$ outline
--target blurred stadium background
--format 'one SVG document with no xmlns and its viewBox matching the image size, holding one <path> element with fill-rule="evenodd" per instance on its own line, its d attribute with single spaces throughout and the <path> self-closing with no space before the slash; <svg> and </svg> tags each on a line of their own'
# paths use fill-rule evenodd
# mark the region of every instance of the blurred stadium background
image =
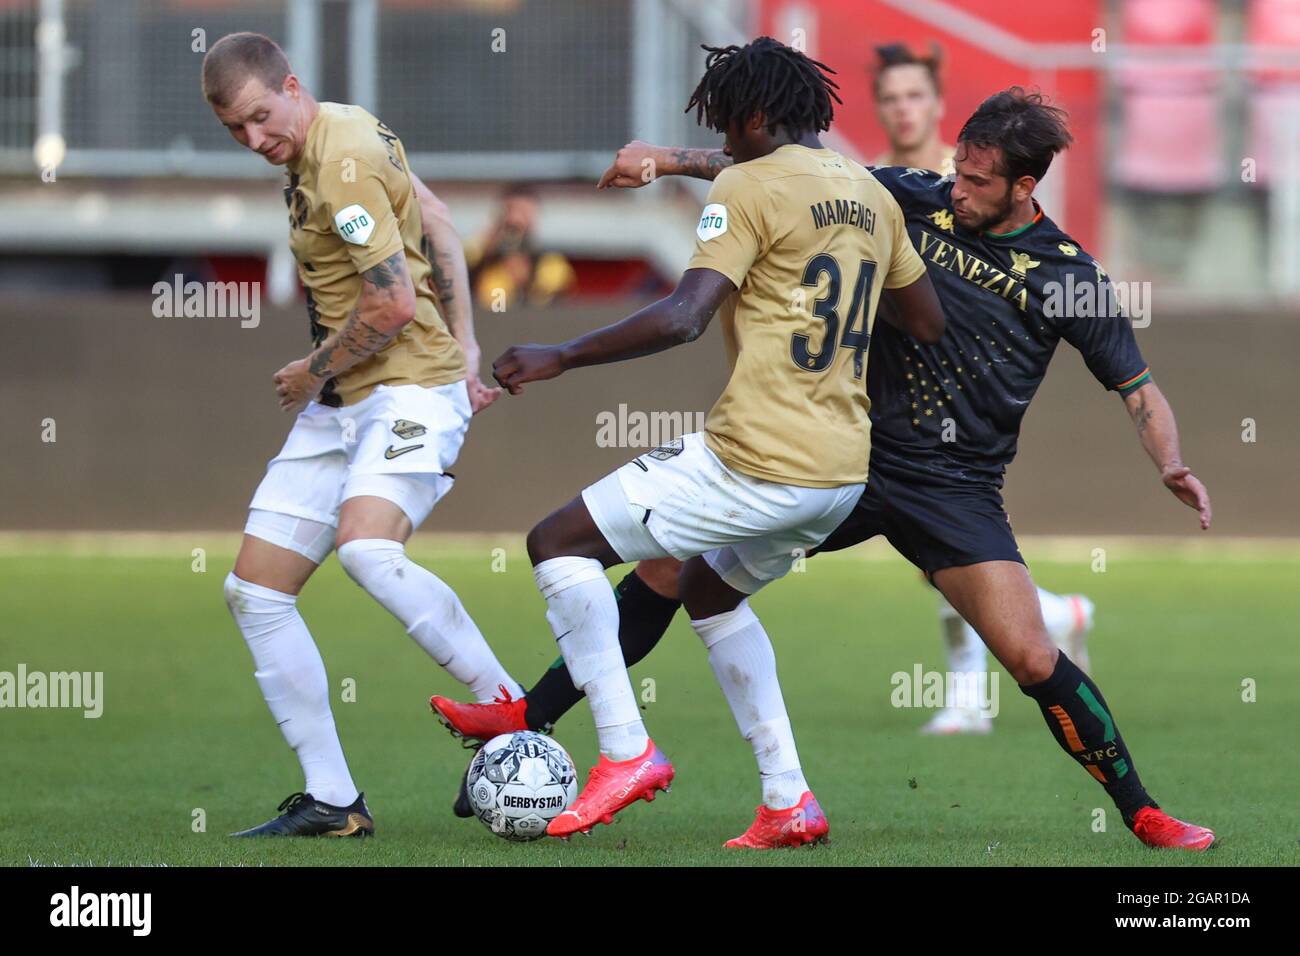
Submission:
<svg viewBox="0 0 1300 956">
<path fill-rule="evenodd" d="M 700 42 L 727 43 L 766 33 L 802 47 L 838 71 L 843 96 L 830 143 L 867 163 L 885 148 L 870 93 L 874 45 L 895 41 L 945 49 L 946 142 L 982 97 L 1013 83 L 1042 88 L 1070 111 L 1077 145 L 1053 167 L 1038 193 L 1048 213 L 1105 263 L 1114 279 L 1152 283 L 1151 321 L 1138 340 L 1180 418 L 1185 455 L 1214 494 L 1217 533 L 1256 536 L 1299 535 L 1296 368 L 1300 280 L 1300 0 L 1067 0 L 1015 6 L 986 0 L 497 0 L 0 0 L 0 323 L 1 529 L 239 529 L 248 497 L 290 424 L 275 409 L 270 373 L 308 349 L 307 322 L 288 252 L 279 172 L 236 146 L 203 103 L 198 79 L 203 50 L 227 31 L 258 30 L 283 43 L 300 78 L 322 99 L 361 103 L 400 134 L 416 170 L 450 206 L 462 236 L 471 241 L 491 228 L 509 185 L 529 185 L 534 248 L 551 256 L 546 281 L 476 315 L 486 363 L 512 341 L 554 341 L 617 318 L 670 285 L 688 258 L 703 184 L 671 180 L 637 191 L 595 191 L 594 181 L 626 140 L 716 145 L 682 110 L 703 66 Z M 504 402 L 477 419 L 458 467 L 458 490 L 425 529 L 520 531 L 636 450 L 597 446 L 598 414 L 704 413 L 725 379 L 720 343 L 712 332 L 708 342 L 630 365 L 585 371 Z M 1104 394 L 1066 345 L 1025 425 L 1022 455 L 1008 474 L 1007 503 L 1019 533 L 1191 533 L 1195 518 L 1162 490 L 1117 399 Z M 156 318 L 153 283 L 186 280 L 261 282 L 261 323 L 245 329 L 237 318 Z"/>
</svg>

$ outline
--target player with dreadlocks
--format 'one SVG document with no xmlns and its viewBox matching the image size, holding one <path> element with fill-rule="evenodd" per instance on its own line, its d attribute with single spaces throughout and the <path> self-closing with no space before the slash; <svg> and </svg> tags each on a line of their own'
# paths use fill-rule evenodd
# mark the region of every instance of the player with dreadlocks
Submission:
<svg viewBox="0 0 1300 956">
<path fill-rule="evenodd" d="M 899 205 L 865 169 L 822 145 L 817 134 L 830 127 L 836 95 L 826 67 L 766 36 L 742 47 L 708 48 L 707 69 L 687 108 L 724 137 L 726 153 L 735 163 L 715 181 L 698 225 L 694 256 L 673 293 L 622 321 L 559 345 L 514 345 L 495 361 L 493 374 L 510 393 L 574 368 L 640 357 L 696 340 L 719 309 L 732 375 L 700 432 L 683 436 L 634 460 L 589 487 L 532 529 L 526 543 L 566 669 L 591 706 L 602 755 L 575 803 L 547 827 L 557 837 L 583 831 L 667 787 L 675 774 L 670 761 L 647 735 L 619 646 L 619 603 L 603 572 L 616 564 L 670 556 L 682 562 L 681 597 L 743 736 L 751 742 L 761 777 L 762 801 L 753 825 L 730 846 L 766 848 L 821 840 L 829 829 L 803 776 L 768 637 L 746 598 L 790 570 L 794 555 L 815 548 L 850 513 L 865 487 L 869 444 L 864 356 L 881 292 L 892 289 L 900 327 L 923 342 L 939 339 L 944 318 L 919 256 L 908 241 Z M 790 309 L 791 292 L 802 288 L 814 306 L 810 311 Z"/>
<path fill-rule="evenodd" d="M 1174 413 L 1152 376 L 1103 268 L 1047 217 L 1032 195 L 1056 154 L 1071 143 L 1064 111 L 1015 86 L 987 98 L 961 128 L 952 178 L 917 168 L 875 167 L 871 173 L 899 204 L 949 319 L 938 343 L 920 342 L 883 319 L 871 344 L 867 376 L 872 428 L 869 482 L 852 514 L 816 550 L 837 551 L 881 534 L 924 573 L 958 613 L 972 625 L 1020 688 L 1039 708 L 1056 743 L 1104 788 L 1132 833 L 1147 846 L 1204 851 L 1217 839 L 1212 829 L 1173 818 L 1149 795 L 1102 690 L 1048 633 L 1035 587 L 1003 509 L 1001 490 L 1005 468 L 1015 455 L 1020 424 L 1062 339 L 1079 350 L 1099 383 L 1119 394 L 1166 489 L 1197 512 L 1202 530 L 1211 524 L 1210 495 L 1183 460 Z M 679 605 L 678 565 L 673 559 L 645 560 L 620 586 L 620 639 L 626 663 L 635 664 L 655 646 Z M 565 672 L 551 670 L 520 701 L 443 707 L 444 718 L 465 736 L 485 736 L 554 723 L 574 701 Z M 723 182 L 732 172 L 717 151 L 641 146 L 622 149 L 602 184 L 639 187 L 643 160 L 653 159 L 658 175 L 688 174 Z M 1095 289 L 1096 297 L 1061 305 L 1060 290 L 1070 287 Z"/>
</svg>

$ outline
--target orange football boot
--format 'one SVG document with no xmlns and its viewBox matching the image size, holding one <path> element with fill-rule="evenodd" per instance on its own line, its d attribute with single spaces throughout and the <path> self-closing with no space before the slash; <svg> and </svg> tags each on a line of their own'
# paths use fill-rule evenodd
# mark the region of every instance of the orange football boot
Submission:
<svg viewBox="0 0 1300 956">
<path fill-rule="evenodd" d="M 1131 827 L 1135 835 L 1147 846 L 1155 848 L 1174 848 L 1201 851 L 1207 850 L 1215 841 L 1215 835 L 1212 830 L 1175 819 L 1157 807 L 1144 807 L 1135 814 Z"/>
<path fill-rule="evenodd" d="M 811 792 L 805 791 L 798 804 L 790 808 L 774 810 L 761 804 L 756 811 L 756 819 L 742 835 L 726 842 L 723 846 L 732 848 L 767 849 L 799 846 L 824 842 L 828 839 L 829 825 L 825 815 Z"/>
<path fill-rule="evenodd" d="M 497 687 L 502 696 L 489 703 L 463 703 L 438 695 L 430 697 L 430 705 L 434 714 L 453 736 L 463 740 L 466 749 L 474 749 L 496 736 L 530 729 L 525 720 L 526 703 L 525 698 L 514 699 L 502 684 Z"/>
<path fill-rule="evenodd" d="M 570 807 L 550 822 L 547 828 L 547 835 L 566 838 L 577 832 L 589 833 L 596 823 L 612 824 L 614 815 L 640 799 L 652 802 L 658 790 L 667 792 L 675 775 L 674 767 L 650 739 L 645 750 L 639 757 L 621 761 L 612 761 L 602 754 L 596 766 L 591 770 L 586 785 Z"/>
</svg>

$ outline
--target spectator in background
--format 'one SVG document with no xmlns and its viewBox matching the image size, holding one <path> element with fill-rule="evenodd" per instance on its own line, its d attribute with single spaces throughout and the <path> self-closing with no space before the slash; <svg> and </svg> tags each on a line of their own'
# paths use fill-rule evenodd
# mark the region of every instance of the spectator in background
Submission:
<svg viewBox="0 0 1300 956">
<path fill-rule="evenodd" d="M 554 252 L 541 252 L 535 248 L 533 233 L 540 211 L 540 202 L 536 190 L 526 184 L 514 184 L 505 191 L 497 214 L 484 232 L 465 246 L 475 297 L 481 307 L 498 311 L 517 305 L 543 306 L 572 286 L 575 279 L 574 270 L 564 256 Z"/>
<path fill-rule="evenodd" d="M 890 149 L 875 160 L 875 165 L 905 166 L 933 170 L 943 175 L 953 175 L 954 147 L 943 142 L 940 136 L 939 123 L 944 114 L 940 74 L 943 50 L 936 44 L 932 44 L 929 56 L 918 56 L 903 43 L 892 43 L 876 47 L 877 61 L 873 73 L 873 87 L 879 121 L 889 141 Z"/>
</svg>

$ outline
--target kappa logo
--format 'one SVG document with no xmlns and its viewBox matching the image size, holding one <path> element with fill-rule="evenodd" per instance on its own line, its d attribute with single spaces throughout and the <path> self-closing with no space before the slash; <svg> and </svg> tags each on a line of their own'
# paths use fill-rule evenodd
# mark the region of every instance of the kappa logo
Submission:
<svg viewBox="0 0 1300 956">
<path fill-rule="evenodd" d="M 665 444 L 657 447 L 648 452 L 647 455 L 658 460 L 665 461 L 682 453 L 684 449 L 684 442 L 682 438 L 677 438 Z"/>
<path fill-rule="evenodd" d="M 422 424 L 403 419 L 397 419 L 393 425 L 392 432 L 402 439 L 407 440 L 426 434 L 427 430 Z"/>
<path fill-rule="evenodd" d="M 724 204 L 716 203 L 710 203 L 705 206 L 696 230 L 698 238 L 702 241 L 708 241 L 726 233 L 728 226 L 727 208 Z"/>
<path fill-rule="evenodd" d="M 335 225 L 341 237 L 346 241 L 353 244 L 364 245 L 368 242 L 375 228 L 375 222 L 365 208 L 358 204 L 353 204 L 342 209 L 335 217 Z"/>
<path fill-rule="evenodd" d="M 938 210 L 929 214 L 928 218 L 939 228 L 950 233 L 954 232 L 954 216 L 952 211 L 948 210 Z"/>
</svg>

